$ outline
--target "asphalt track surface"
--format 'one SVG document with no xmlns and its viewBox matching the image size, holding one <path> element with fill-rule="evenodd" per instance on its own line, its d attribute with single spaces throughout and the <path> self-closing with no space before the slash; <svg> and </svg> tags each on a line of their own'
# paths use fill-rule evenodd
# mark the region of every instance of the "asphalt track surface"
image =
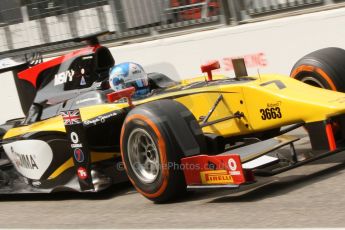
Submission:
<svg viewBox="0 0 345 230">
<path fill-rule="evenodd" d="M 184 198 L 169 204 L 154 204 L 137 193 L 130 184 L 116 185 L 107 190 L 97 194 L 84 194 L 70 193 L 58 194 L 14 195 L 0 196 L 0 228 L 143 228 L 246 228 L 325 227 L 345 227 L 345 163 L 336 163 L 335 159 L 345 162 L 345 153 L 340 153 L 337 158 L 325 160 L 289 171 L 273 178 L 269 178 L 258 184 L 239 191 L 227 191 L 195 192 L 189 194 Z"/>
</svg>

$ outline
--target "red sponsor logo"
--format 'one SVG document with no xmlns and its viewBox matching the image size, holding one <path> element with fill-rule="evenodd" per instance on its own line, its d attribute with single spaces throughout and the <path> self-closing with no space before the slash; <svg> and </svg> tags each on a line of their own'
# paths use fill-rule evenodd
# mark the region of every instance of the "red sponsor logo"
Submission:
<svg viewBox="0 0 345 230">
<path fill-rule="evenodd" d="M 267 61 L 266 56 L 263 52 L 259 52 L 259 53 L 250 54 L 239 56 L 234 56 L 226 57 L 222 58 L 219 62 L 221 63 L 221 67 L 223 70 L 224 71 L 233 71 L 234 69 L 232 62 L 232 58 L 233 59 L 243 58 L 246 66 L 248 68 L 253 68 L 266 67 L 267 65 Z M 214 61 L 216 60 L 211 60 L 213 61 L 208 61 L 207 63 Z M 220 70 L 216 70 L 214 71 L 218 71 Z"/>
<path fill-rule="evenodd" d="M 77 171 L 78 177 L 83 180 L 87 179 L 88 175 L 87 170 L 83 167 L 79 167 Z"/>
<path fill-rule="evenodd" d="M 239 58 L 243 58 L 245 62 L 247 68 L 253 68 L 262 67 L 266 67 L 267 65 L 267 60 L 264 53 L 260 52 L 260 53 L 246 55 L 242 56 L 234 57 L 226 57 L 222 60 L 225 71 L 232 71 L 234 68 L 232 63 L 232 59 Z"/>
</svg>

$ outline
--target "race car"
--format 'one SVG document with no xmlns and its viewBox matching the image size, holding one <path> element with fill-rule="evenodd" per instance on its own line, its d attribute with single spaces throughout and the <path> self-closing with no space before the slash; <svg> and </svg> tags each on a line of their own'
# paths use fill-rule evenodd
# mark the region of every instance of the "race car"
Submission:
<svg viewBox="0 0 345 230">
<path fill-rule="evenodd" d="M 13 71 L 18 93 L 25 118 L 11 120 L 1 126 L 0 193 L 45 193 L 63 191 L 96 192 L 105 189 L 113 184 L 130 180 L 139 193 L 154 202 L 164 202 L 174 199 L 188 190 L 239 188 L 244 185 L 256 182 L 257 175 L 271 176 L 344 150 L 345 138 L 345 94 L 319 87 L 341 90 L 344 75 L 337 74 L 344 66 L 334 64 L 345 60 L 345 51 L 337 48 L 327 48 L 300 60 L 292 70 L 292 78 L 275 74 L 264 74 L 248 77 L 243 58 L 233 60 L 236 77 L 232 78 L 222 75 L 213 75 L 212 71 L 220 67 L 218 62 L 212 62 L 201 66 L 202 76 L 177 82 L 160 73 L 148 73 L 149 92 L 144 96 L 132 97 L 139 89 L 132 86 L 119 89 L 111 86 L 114 82 L 110 75 L 115 62 L 108 48 L 99 45 L 97 34 L 79 38 L 74 41 L 89 43 L 86 47 L 44 62 L 39 54 L 0 61 L 0 72 Z M 286 133 L 304 126 L 309 135 L 312 154 L 302 159 L 295 150 L 294 143 L 300 138 Z M 271 154 L 276 150 L 287 146 L 291 148 L 290 157 Z M 323 84 L 310 86 L 314 78 Z M 323 67 L 330 62 L 332 68 Z"/>
</svg>

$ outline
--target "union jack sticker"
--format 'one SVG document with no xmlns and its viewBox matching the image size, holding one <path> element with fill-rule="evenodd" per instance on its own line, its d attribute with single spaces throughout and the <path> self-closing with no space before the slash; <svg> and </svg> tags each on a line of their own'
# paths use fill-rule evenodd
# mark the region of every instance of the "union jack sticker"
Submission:
<svg viewBox="0 0 345 230">
<path fill-rule="evenodd" d="M 69 125 L 80 124 L 81 122 L 81 118 L 79 110 L 71 110 L 73 111 L 69 111 L 61 112 L 62 118 L 63 116 L 64 125 Z"/>
</svg>

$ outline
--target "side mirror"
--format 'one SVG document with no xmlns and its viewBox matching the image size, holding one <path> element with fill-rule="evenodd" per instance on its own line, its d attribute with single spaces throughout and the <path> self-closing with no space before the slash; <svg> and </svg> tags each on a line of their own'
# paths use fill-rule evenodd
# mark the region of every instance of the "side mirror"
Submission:
<svg viewBox="0 0 345 230">
<path fill-rule="evenodd" d="M 220 68 L 220 64 L 219 61 L 213 61 L 211 62 L 210 62 L 201 66 L 201 70 L 204 74 L 206 72 L 208 75 L 208 81 L 211 81 L 212 79 L 212 70 L 215 70 Z"/>
<path fill-rule="evenodd" d="M 107 94 L 107 98 L 109 102 L 113 102 L 119 100 L 123 98 L 127 98 L 129 106 L 133 106 L 132 100 L 131 98 L 135 92 L 135 87 L 130 87 L 116 92 L 114 92 Z"/>
</svg>

